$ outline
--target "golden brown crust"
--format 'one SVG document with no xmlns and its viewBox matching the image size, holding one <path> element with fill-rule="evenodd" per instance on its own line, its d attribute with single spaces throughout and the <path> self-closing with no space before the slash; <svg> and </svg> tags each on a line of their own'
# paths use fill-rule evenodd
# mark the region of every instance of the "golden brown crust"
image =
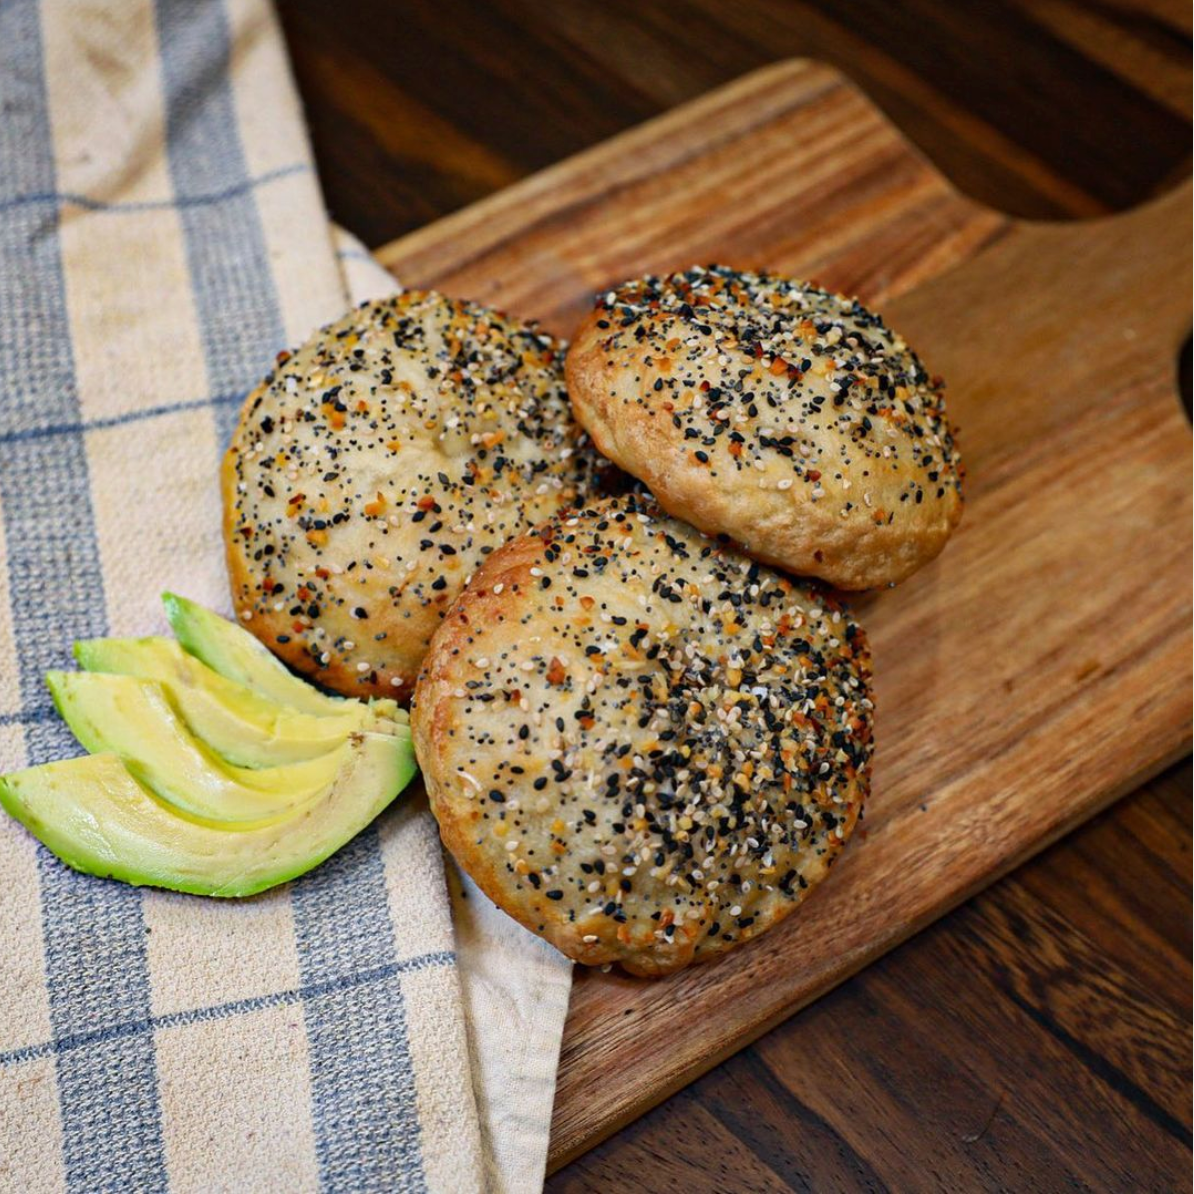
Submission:
<svg viewBox="0 0 1194 1194">
<path fill-rule="evenodd" d="M 563 346 L 538 330 L 476 305 L 427 292 L 410 292 L 361 306 L 319 333 L 293 354 L 281 354 L 276 368 L 247 400 L 222 469 L 226 554 L 234 605 L 243 623 L 293 668 L 346 695 L 408 697 L 431 635 L 472 571 L 506 539 L 586 495 L 596 458 L 570 413 L 561 378 Z"/>
<path fill-rule="evenodd" d="M 411 708 L 415 748 L 445 844 L 487 895 L 513 917 L 580 963 L 617 963 L 636 975 L 664 974 L 749 940 L 789 913 L 825 874 L 856 823 L 868 784 L 871 724 L 869 657 L 861 630 L 825 593 L 790 581 L 664 515 L 652 501 L 630 495 L 556 518 L 498 550 L 480 569 L 433 637 Z"/>
<path fill-rule="evenodd" d="M 901 581 L 939 553 L 961 516 L 961 469 L 941 390 L 900 338 L 856 301 L 783 279 L 713 267 L 627 283 L 603 296 L 576 335 L 565 366 L 575 414 L 601 452 L 647 485 L 665 509 L 710 534 L 727 534 L 757 559 L 852 590 Z"/>
</svg>

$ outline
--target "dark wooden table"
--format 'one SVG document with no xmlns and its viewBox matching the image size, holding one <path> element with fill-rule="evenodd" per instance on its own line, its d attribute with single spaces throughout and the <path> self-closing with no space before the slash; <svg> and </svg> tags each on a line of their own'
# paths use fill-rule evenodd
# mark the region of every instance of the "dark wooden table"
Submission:
<svg viewBox="0 0 1194 1194">
<path fill-rule="evenodd" d="M 816 4 L 762 0 L 405 0 L 282 0 L 281 10 L 330 208 L 339 221 L 374 247 L 768 61 L 801 54 L 831 62 L 855 79 L 964 191 L 1015 214 L 1046 218 L 1089 216 L 1130 206 L 1175 184 L 1190 170 L 1190 8 L 1186 0 L 869 0 Z M 1061 1189 L 1164 1190 L 1187 1188 L 1190 1173 L 1191 769 L 1188 759 L 550 1179 L 549 1191 L 683 1188 L 688 1191 Z"/>
</svg>

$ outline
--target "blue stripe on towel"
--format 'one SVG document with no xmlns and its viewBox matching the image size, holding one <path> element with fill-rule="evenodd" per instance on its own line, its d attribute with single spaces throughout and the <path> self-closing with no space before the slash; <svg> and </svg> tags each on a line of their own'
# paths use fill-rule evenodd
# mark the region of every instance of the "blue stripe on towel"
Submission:
<svg viewBox="0 0 1194 1194">
<path fill-rule="evenodd" d="M 209 397 L 166 403 L 81 422 L 57 423 L 38 423 L 13 431 L 0 431 L 0 449 L 8 442 L 65 435 L 77 435 L 89 430 L 104 430 L 209 407 L 240 405 L 246 396 L 245 390 L 229 394 L 220 394 Z"/>
<path fill-rule="evenodd" d="M 453 964 L 456 957 L 451 951 L 436 951 L 385 966 L 376 971 L 366 971 L 327 980 L 314 986 L 293 988 L 273 993 L 170 1013 L 141 1020 L 122 1022 L 71 1036 L 0 1052 L 0 1068 L 20 1065 L 30 1061 L 68 1051 L 91 1048 L 113 1040 L 201 1023 L 208 1023 L 282 1006 L 292 1006 L 314 997 L 322 997 L 342 990 L 389 980 L 397 975 Z"/>
<path fill-rule="evenodd" d="M 42 684 L 45 669 L 67 663 L 72 639 L 105 634 L 106 614 L 83 435 L 48 437 L 5 442 L 0 476 L 22 707 L 30 712 L 50 707 Z M 120 885 L 99 884 L 73 873 L 41 849 L 38 854 L 46 969 L 52 1029 L 56 1038 L 86 1031 L 95 1024 L 149 1017 L 149 984 L 140 893 Z M 43 422 L 78 424 L 80 418 L 55 210 L 18 205 L 4 212 L 0 230 L 0 432 L 9 433 Z M 55 1057 L 67 1186 L 78 1191 L 165 1189 L 166 1183 L 153 1040 L 146 1037 Z M 0 200 L 56 188 L 37 0 L 4 0 L 0 10 Z M 64 726 L 55 719 L 32 717 L 24 724 L 28 754 L 32 764 L 78 752 Z"/>
<path fill-rule="evenodd" d="M 364 832 L 318 870 L 293 884 L 292 901 L 303 985 L 329 986 L 326 992 L 303 1000 L 310 1049 L 316 1143 L 323 1191 L 390 1190 L 424 1190 L 413 1067 L 410 1053 L 400 970 L 376 984 L 349 986 L 338 982 L 358 972 L 393 967 L 396 960 L 378 833 L 375 827 Z"/>
<path fill-rule="evenodd" d="M 286 346 L 263 230 L 241 143 L 229 75 L 230 33 L 226 12 L 218 1 L 197 4 L 190 0 L 157 0 L 156 11 L 166 108 L 167 155 L 174 189 L 178 196 L 222 193 L 228 200 L 216 205 L 182 205 L 180 215 L 208 376 L 208 389 L 215 394 L 247 389 L 269 370 L 275 354 Z M 221 446 L 228 443 L 238 410 L 220 407 L 215 411 Z"/>
<path fill-rule="evenodd" d="M 131 214 L 217 204 L 242 196 L 247 192 L 275 181 L 311 171 L 308 163 L 294 163 L 270 171 L 237 185 L 213 192 L 188 195 L 180 194 L 171 199 L 131 201 L 109 201 L 74 192 L 56 192 L 36 191 L 17 195 L 0 200 L 0 213 L 11 207 L 25 205 L 77 206 L 91 212 L 114 214 Z"/>
</svg>

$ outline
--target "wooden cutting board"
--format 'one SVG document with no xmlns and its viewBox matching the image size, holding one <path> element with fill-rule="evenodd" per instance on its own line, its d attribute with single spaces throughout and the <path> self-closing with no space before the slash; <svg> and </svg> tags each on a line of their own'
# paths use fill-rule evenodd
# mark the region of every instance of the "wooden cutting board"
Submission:
<svg viewBox="0 0 1194 1194">
<path fill-rule="evenodd" d="M 758 72 L 384 248 L 379 257 L 407 285 L 429 285 L 531 316 L 567 336 L 597 290 L 631 275 L 713 261 L 807 276 L 875 303 L 946 381 L 968 471 L 966 516 L 941 559 L 900 587 L 854 601 L 874 646 L 878 740 L 872 796 L 863 826 L 829 882 L 788 922 L 720 962 L 656 982 L 578 971 L 564 1040 L 554 1121 L 551 1165 L 559 1167 L 1189 750 L 1191 681 L 1190 432 L 1176 393 L 1177 357 L 1190 320 L 1190 187 L 1123 217 L 1058 226 L 1017 222 L 960 196 L 849 82 L 824 65 L 792 61 Z"/>
</svg>

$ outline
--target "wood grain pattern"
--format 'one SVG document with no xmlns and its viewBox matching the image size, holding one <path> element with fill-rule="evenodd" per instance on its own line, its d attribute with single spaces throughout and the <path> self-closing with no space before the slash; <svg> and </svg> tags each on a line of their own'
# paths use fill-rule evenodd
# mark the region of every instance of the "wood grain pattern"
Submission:
<svg viewBox="0 0 1194 1194">
<path fill-rule="evenodd" d="M 866 838 L 852 847 L 834 880 L 800 917 L 719 965 L 654 984 L 590 974 L 577 982 L 561 1070 L 552 1158 L 558 1162 L 578 1152 L 938 915 L 1175 757 L 1187 742 L 1189 673 L 1188 555 L 1173 550 L 1168 527 L 1189 525 L 1189 440 L 1173 394 L 1172 366 L 1188 316 L 1188 192 L 1127 217 L 1072 227 L 1017 225 L 955 194 L 856 90 L 827 68 L 799 63 L 769 69 L 387 248 L 381 257 L 403 280 L 471 294 L 567 330 L 593 290 L 629 273 L 715 258 L 809 274 L 878 302 L 950 383 L 971 474 L 967 520 L 940 562 L 893 592 L 865 598 L 861 611 L 875 641 L 880 743 Z M 694 1012 L 701 1029 L 675 1032 L 677 1002 Z M 1151 582 L 1164 559 L 1168 584 Z"/>
<path fill-rule="evenodd" d="M 691 105 L 684 106 L 377 250 L 378 259 L 408 285 L 433 285 L 537 317 L 558 333 L 567 335 L 589 307 L 593 292 L 633 274 L 730 256 L 737 265 L 783 267 L 880 302 L 965 259 L 1008 227 L 1008 218 L 966 199 L 952 189 L 858 90 L 824 65 L 804 62 L 765 67 Z"/>
<path fill-rule="evenodd" d="M 1178 183 L 1188 168 L 1190 145 L 1190 5 L 1182 0 L 856 0 L 578 0 L 549 4 L 535 0 L 361 0 L 281 0 L 280 7 L 331 211 L 372 247 L 488 195 L 503 186 L 769 63 L 799 56 L 824 61 L 854 80 L 965 194 L 1023 217 L 1087 216 L 1127 207 Z"/>
</svg>

